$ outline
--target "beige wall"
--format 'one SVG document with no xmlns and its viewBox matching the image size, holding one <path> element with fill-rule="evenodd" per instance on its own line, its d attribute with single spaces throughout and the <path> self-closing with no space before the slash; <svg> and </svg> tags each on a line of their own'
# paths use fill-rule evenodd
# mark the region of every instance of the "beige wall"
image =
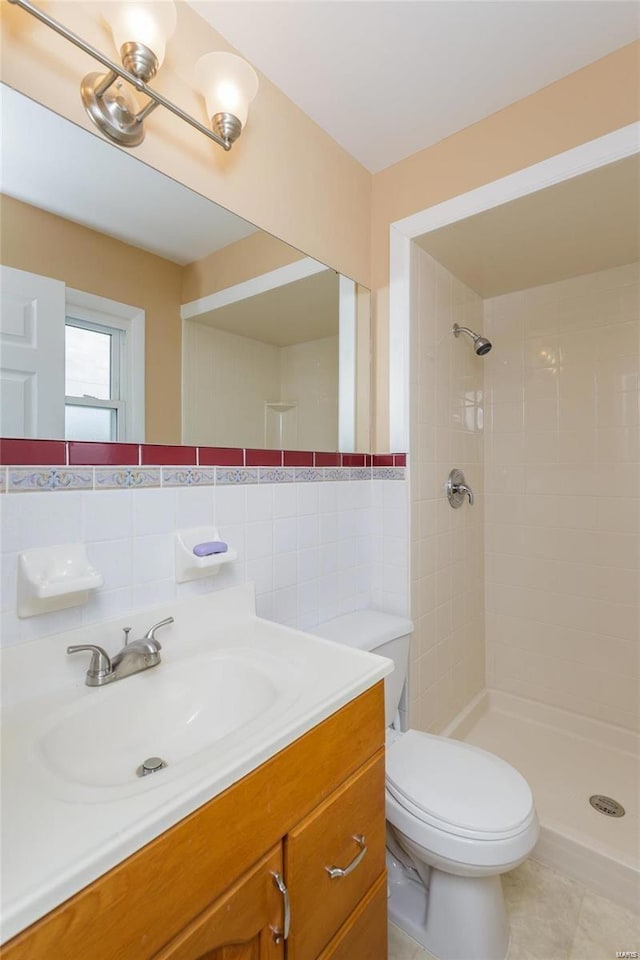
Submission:
<svg viewBox="0 0 640 960">
<path fill-rule="evenodd" d="M 292 263 L 303 258 L 304 254 L 274 237 L 261 231 L 259 231 L 186 266 L 183 275 L 182 302 L 188 303 Z"/>
<path fill-rule="evenodd" d="M 9 266 L 62 280 L 70 287 L 145 309 L 145 368 L 146 442 L 180 443 L 181 381 L 181 336 L 180 303 L 183 269 L 174 263 L 9 197 L 1 196 L 0 201 L 0 262 Z"/>
<path fill-rule="evenodd" d="M 487 410 L 485 435 L 487 660 L 489 685 L 626 727 L 638 728 L 638 688 L 640 681 L 639 591 L 640 539 L 640 428 L 638 397 L 640 370 L 640 263 L 487 300 L 485 329 L 495 348 L 485 359 Z"/>
<path fill-rule="evenodd" d="M 526 167 L 640 119 L 640 43 L 633 43 L 515 103 L 508 107 L 375 175 L 373 179 L 372 216 L 372 286 L 374 290 L 375 396 L 375 449 L 386 449 L 388 434 L 388 275 L 389 225 L 397 220 Z"/>
<path fill-rule="evenodd" d="M 161 108 L 148 119 L 145 142 L 133 152 L 135 156 L 340 272 L 370 287 L 370 249 L 371 175 L 341 148 L 266 78 L 261 76 L 259 93 L 251 108 L 247 128 L 229 154 Z M 93 132 L 78 93 L 80 79 L 88 72 L 98 69 L 96 62 L 16 7 L 2 2 L 2 80 Z M 178 27 L 167 48 L 167 57 L 153 85 L 191 114 L 206 123 L 205 103 L 196 86 L 193 69 L 198 57 L 209 51 L 230 49 L 226 41 L 184 3 L 178 2 Z M 100 18 L 100 4 L 80 0 L 52 0 L 43 5 L 49 13 L 110 56 L 115 55 L 111 33 Z"/>
<path fill-rule="evenodd" d="M 467 338 L 455 340 L 449 332 L 454 321 L 481 332 L 483 323 L 483 301 L 416 245 L 412 249 L 411 344 L 411 592 L 411 612 L 416 627 L 412 641 L 410 693 L 411 724 L 418 729 L 440 731 L 484 685 L 484 570 L 483 505 L 483 360 L 475 355 Z M 474 505 L 452 510 L 443 494 L 443 485 L 453 465 L 462 469 L 477 498 Z"/>
</svg>

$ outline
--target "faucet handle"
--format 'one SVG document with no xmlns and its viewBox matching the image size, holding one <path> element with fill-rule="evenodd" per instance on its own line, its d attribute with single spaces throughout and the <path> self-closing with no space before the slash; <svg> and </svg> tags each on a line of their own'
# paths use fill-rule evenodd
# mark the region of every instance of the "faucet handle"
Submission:
<svg viewBox="0 0 640 960">
<path fill-rule="evenodd" d="M 170 616 L 151 627 L 145 635 L 145 639 L 152 641 L 157 645 L 158 649 L 161 649 L 161 645 L 155 636 L 155 631 L 161 627 L 168 625 L 174 622 L 174 617 Z"/>
<path fill-rule="evenodd" d="M 474 504 L 474 494 L 471 488 L 467 484 L 463 472 L 455 467 L 451 471 L 446 482 L 445 490 L 449 503 L 452 508 L 456 509 L 460 507 L 464 501 L 464 497 L 467 495 L 470 507 Z"/>
<path fill-rule="evenodd" d="M 67 647 L 67 654 L 72 654 L 77 652 L 88 651 L 92 652 L 92 657 L 87 672 L 86 679 L 87 685 L 97 685 L 112 673 L 112 664 L 107 652 L 101 647 L 96 645 L 89 644 L 85 645 L 73 645 Z"/>
</svg>

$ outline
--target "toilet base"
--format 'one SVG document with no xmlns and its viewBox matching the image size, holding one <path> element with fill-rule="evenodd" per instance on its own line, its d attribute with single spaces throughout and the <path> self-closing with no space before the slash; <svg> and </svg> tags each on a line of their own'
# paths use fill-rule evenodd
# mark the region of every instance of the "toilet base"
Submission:
<svg viewBox="0 0 640 960">
<path fill-rule="evenodd" d="M 387 862 L 389 889 L 389 919 L 421 944 L 439 960 L 505 960 L 509 949 L 510 929 L 499 876 L 479 877 L 466 877 L 456 876 L 431 868 L 429 874 L 429 889 L 405 870 L 388 851 Z"/>
</svg>

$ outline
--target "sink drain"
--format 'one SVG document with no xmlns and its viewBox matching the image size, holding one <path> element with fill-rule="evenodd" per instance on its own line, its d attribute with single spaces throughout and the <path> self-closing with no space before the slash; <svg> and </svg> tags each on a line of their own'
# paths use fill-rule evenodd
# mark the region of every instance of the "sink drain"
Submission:
<svg viewBox="0 0 640 960">
<path fill-rule="evenodd" d="M 137 768 L 136 773 L 138 777 L 144 777 L 157 772 L 166 767 L 167 763 L 159 757 L 149 757 Z"/>
<path fill-rule="evenodd" d="M 599 812 L 610 817 L 619 818 L 625 815 L 625 809 L 622 805 L 612 798 L 602 795 L 592 795 L 589 799 L 591 806 Z"/>
</svg>

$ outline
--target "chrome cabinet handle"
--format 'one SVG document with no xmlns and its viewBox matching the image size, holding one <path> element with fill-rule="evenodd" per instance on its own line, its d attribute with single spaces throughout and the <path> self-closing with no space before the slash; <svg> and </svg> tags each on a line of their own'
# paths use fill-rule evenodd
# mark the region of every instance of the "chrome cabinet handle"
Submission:
<svg viewBox="0 0 640 960">
<path fill-rule="evenodd" d="M 364 835 L 355 835 L 351 838 L 360 846 L 360 851 L 350 863 L 345 868 L 335 867 L 324 867 L 331 879 L 345 877 L 352 873 L 365 857 L 368 849 L 366 844 Z"/>
<path fill-rule="evenodd" d="M 281 875 L 277 872 L 271 872 L 276 886 L 282 895 L 284 904 L 284 909 L 283 932 L 273 929 L 273 941 L 277 944 L 287 940 L 289 936 L 291 921 L 291 914 L 290 899 L 288 890 Z"/>
</svg>

